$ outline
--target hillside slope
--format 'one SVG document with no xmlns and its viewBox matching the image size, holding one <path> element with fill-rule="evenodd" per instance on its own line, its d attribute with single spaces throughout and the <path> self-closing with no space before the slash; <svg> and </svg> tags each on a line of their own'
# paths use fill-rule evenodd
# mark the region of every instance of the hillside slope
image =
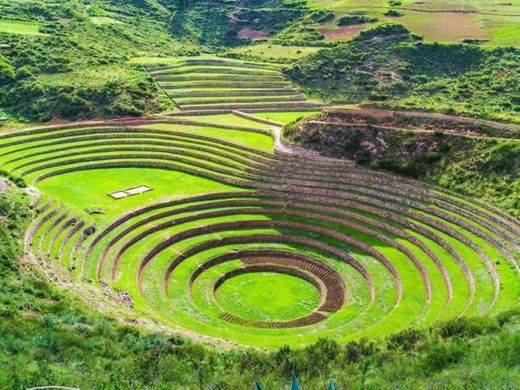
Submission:
<svg viewBox="0 0 520 390">
<path fill-rule="evenodd" d="M 472 116 L 520 122 L 520 86 L 517 81 L 520 77 L 520 51 L 512 48 L 484 49 L 474 45 L 423 43 L 420 38 L 410 33 L 401 25 L 383 25 L 363 33 L 352 42 L 325 49 L 298 61 L 286 71 L 292 79 L 301 85 L 310 93 L 332 102 L 365 103 L 387 107 L 463 114 Z"/>
<path fill-rule="evenodd" d="M 0 44 L 4 46 L 0 59 L 0 108 L 15 118 L 37 121 L 47 121 L 55 117 L 70 119 L 117 115 L 134 115 L 155 112 L 168 107 L 168 99 L 162 98 L 158 88 L 140 67 L 132 66 L 127 63 L 130 57 L 140 55 L 173 55 L 177 53 L 196 53 L 198 49 L 186 44 L 180 45 L 168 32 L 169 11 L 158 6 L 152 7 L 153 2 L 106 2 L 96 1 L 88 4 L 82 1 L 60 2 L 22 2 L 0 2 L 0 30 Z M 3 32 L 2 26 L 19 24 L 24 23 L 16 32 Z"/>
<path fill-rule="evenodd" d="M 265 38 L 274 35 L 288 26 L 293 22 L 310 12 L 304 1 L 286 0 L 243 0 L 231 2 L 209 2 L 202 0 L 191 0 L 193 1 L 177 2 L 172 8 L 171 30 L 175 37 L 187 42 L 195 42 L 204 46 L 215 47 L 231 46 L 248 43 L 248 39 Z"/>
<path fill-rule="evenodd" d="M 377 170 L 387 170 L 437 184 L 454 191 L 495 204 L 516 217 L 520 217 L 520 127 L 503 125 L 469 120 L 446 116 L 431 116 L 420 114 L 372 110 L 337 110 L 312 117 L 286 127 L 285 135 L 290 141 L 315 150 L 327 156 L 351 159 L 359 164 Z"/>
</svg>

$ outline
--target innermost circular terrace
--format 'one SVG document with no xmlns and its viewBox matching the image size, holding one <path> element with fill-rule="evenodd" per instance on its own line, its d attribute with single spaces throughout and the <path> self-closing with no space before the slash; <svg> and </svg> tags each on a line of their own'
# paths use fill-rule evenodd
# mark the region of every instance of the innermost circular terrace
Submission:
<svg viewBox="0 0 520 390">
<path fill-rule="evenodd" d="M 321 292 L 319 286 L 295 274 L 282 273 L 275 270 L 249 270 L 245 268 L 231 277 L 226 277 L 218 287 L 215 293 L 217 301 L 224 311 L 242 318 L 254 321 L 287 321 L 308 315 L 317 308 L 321 300 Z"/>
</svg>

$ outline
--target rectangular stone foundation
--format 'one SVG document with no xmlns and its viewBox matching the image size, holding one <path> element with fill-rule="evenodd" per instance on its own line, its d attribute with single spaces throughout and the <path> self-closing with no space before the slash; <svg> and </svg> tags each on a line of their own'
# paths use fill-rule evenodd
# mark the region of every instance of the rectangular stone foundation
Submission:
<svg viewBox="0 0 520 390">
<path fill-rule="evenodd" d="M 140 185 L 142 186 L 134 187 L 129 189 L 113 192 L 109 194 L 108 195 L 113 198 L 113 199 L 118 200 L 131 196 L 138 195 L 147 192 L 152 191 L 152 188 L 149 187 L 144 185 Z"/>
</svg>

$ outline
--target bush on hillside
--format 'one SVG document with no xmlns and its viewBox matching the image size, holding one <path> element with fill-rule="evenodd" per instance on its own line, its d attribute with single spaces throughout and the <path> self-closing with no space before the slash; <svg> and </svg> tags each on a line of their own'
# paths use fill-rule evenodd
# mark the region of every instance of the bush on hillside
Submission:
<svg viewBox="0 0 520 390">
<path fill-rule="evenodd" d="M 396 10 L 392 9 L 391 9 L 384 13 L 385 16 L 392 17 L 400 17 L 404 15 L 404 14 Z"/>
<path fill-rule="evenodd" d="M 378 19 L 374 17 L 363 15 L 351 14 L 353 15 L 347 15 L 343 16 L 338 20 L 337 25 L 340 26 L 349 26 L 362 24 L 369 23 L 373 23 L 378 21 Z"/>
<path fill-rule="evenodd" d="M 4 104 L 8 109 L 34 121 L 44 122 L 56 117 L 71 119 L 77 119 L 92 118 L 98 116 L 117 116 L 140 115 L 151 112 L 167 109 L 167 101 L 163 102 L 155 97 L 161 93 L 155 83 L 142 71 L 128 66 L 124 67 L 109 67 L 96 68 L 90 76 L 82 78 L 75 73 L 41 77 L 28 77 L 20 81 L 17 86 L 10 91 L 9 98 Z M 70 80 L 77 77 L 77 82 L 71 83 Z M 95 76 L 96 82 L 91 82 Z M 90 73 L 85 70 L 85 74 Z"/>
<path fill-rule="evenodd" d="M 390 336 L 387 342 L 388 348 L 393 349 L 401 349 L 405 351 L 409 351 L 414 349 L 418 343 L 425 340 L 427 335 L 425 331 L 416 329 L 409 328 L 394 335 Z"/>
<path fill-rule="evenodd" d="M 326 46 L 331 44 L 324 42 L 324 36 L 314 28 L 308 26 L 304 24 L 296 24 L 291 26 L 279 33 L 276 37 L 271 40 L 272 43 L 281 45 L 290 46 L 310 46 L 308 45 L 317 46 Z"/>
<path fill-rule="evenodd" d="M 439 343 L 432 346 L 428 349 L 423 359 L 423 369 L 426 373 L 430 374 L 441 371 L 462 361 L 468 352 L 469 348 L 467 344 L 459 342 L 447 343 Z"/>
<path fill-rule="evenodd" d="M 1 55 L 0 56 L 0 83 L 5 84 L 9 83 L 15 80 L 16 74 L 14 67 L 6 60 L 6 58 Z"/>
<path fill-rule="evenodd" d="M 415 35 L 411 34 L 409 30 L 401 24 L 390 23 L 386 23 L 377 26 L 369 30 L 363 31 L 360 34 L 356 39 L 358 41 L 374 40 L 372 41 L 380 40 L 384 38 L 393 37 L 409 40 L 413 38 L 418 39 Z"/>
<path fill-rule="evenodd" d="M 468 318 L 462 317 L 453 319 L 439 325 L 438 330 L 439 335 L 444 338 L 461 337 L 474 338 L 481 335 L 496 332 L 499 327 L 497 320 L 488 318 L 480 317 Z"/>
<path fill-rule="evenodd" d="M 328 22 L 334 19 L 335 15 L 333 11 L 329 10 L 319 9 L 321 10 L 316 10 L 311 12 L 308 16 L 307 19 L 313 23 L 323 23 Z"/>
</svg>

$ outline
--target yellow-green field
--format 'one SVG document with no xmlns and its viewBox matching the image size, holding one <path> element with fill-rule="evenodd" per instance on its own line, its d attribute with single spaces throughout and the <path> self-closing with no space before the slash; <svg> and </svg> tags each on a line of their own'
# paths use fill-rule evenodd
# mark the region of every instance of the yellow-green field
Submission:
<svg viewBox="0 0 520 390">
<path fill-rule="evenodd" d="M 358 13 L 376 17 L 379 23 L 392 22 L 403 24 L 411 31 L 422 36 L 428 41 L 455 42 L 460 42 L 467 39 L 485 41 L 488 46 L 520 46 L 520 1 L 503 2 L 496 0 L 489 1 L 471 0 L 459 2 L 455 1 L 431 0 L 423 2 L 419 2 L 412 0 L 404 0 L 400 6 L 391 7 L 402 13 L 403 17 L 389 17 L 384 15 L 390 7 L 388 2 L 383 0 L 373 1 L 369 3 L 356 0 L 310 0 L 310 4 L 315 7 L 332 9 L 336 15 L 335 20 L 315 26 L 321 31 L 335 39 L 349 40 L 360 31 L 372 27 L 374 23 L 357 26 L 342 28 L 337 26 L 337 20 L 344 15 Z"/>
<path fill-rule="evenodd" d="M 40 28 L 40 24 L 36 22 L 29 21 L 13 20 L 0 19 L 0 33 L 18 34 L 35 35 L 46 35 L 39 32 Z"/>
</svg>

